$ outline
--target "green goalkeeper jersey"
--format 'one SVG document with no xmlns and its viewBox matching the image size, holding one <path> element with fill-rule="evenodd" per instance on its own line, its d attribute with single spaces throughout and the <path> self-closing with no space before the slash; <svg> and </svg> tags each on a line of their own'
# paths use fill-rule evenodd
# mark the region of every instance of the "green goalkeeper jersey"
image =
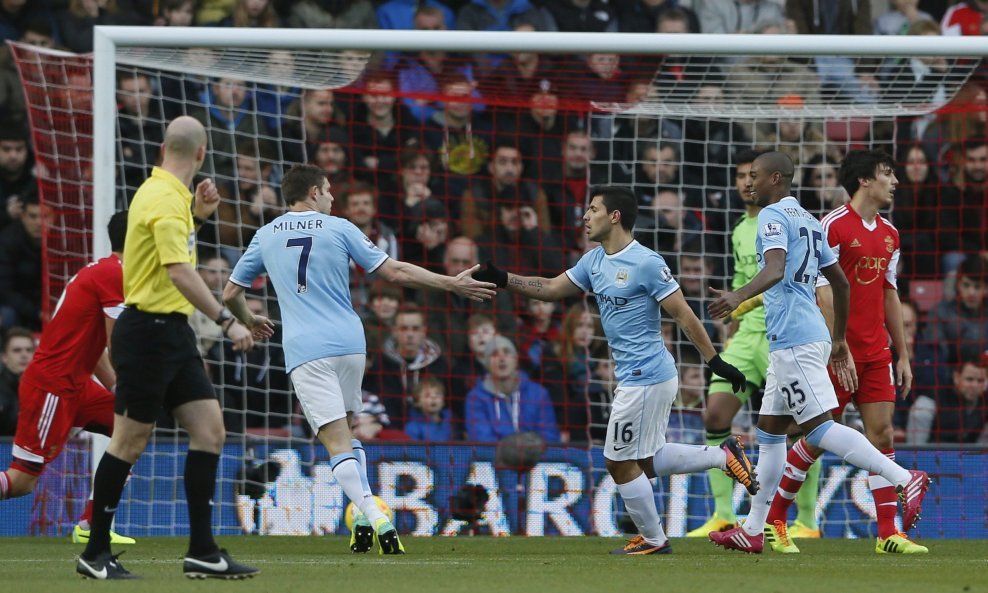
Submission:
<svg viewBox="0 0 988 593">
<path fill-rule="evenodd" d="M 735 226 L 732 235 L 732 245 L 734 257 L 734 273 L 731 290 L 735 291 L 751 281 L 759 271 L 756 249 L 757 217 L 752 217 L 745 214 Z M 759 306 L 742 315 L 738 331 L 766 333 L 764 306 Z"/>
</svg>

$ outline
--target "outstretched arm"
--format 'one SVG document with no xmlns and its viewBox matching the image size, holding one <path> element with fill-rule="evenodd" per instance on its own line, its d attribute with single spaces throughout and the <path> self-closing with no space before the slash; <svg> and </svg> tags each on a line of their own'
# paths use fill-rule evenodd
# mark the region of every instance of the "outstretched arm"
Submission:
<svg viewBox="0 0 988 593">
<path fill-rule="evenodd" d="M 438 274 L 416 265 L 388 258 L 375 272 L 383 279 L 402 286 L 419 289 L 426 288 L 449 291 L 476 301 L 484 301 L 489 300 L 495 296 L 495 284 L 478 280 L 473 277 L 473 273 L 480 269 L 479 264 L 470 269 L 464 271 L 454 277 Z"/>
<path fill-rule="evenodd" d="M 579 287 L 564 273 L 554 278 L 522 276 L 504 271 L 496 267 L 492 262 L 488 261 L 483 268 L 475 274 L 478 279 L 490 282 L 500 288 L 505 288 L 511 292 L 530 298 L 546 301 L 555 301 L 585 292 Z"/>
</svg>

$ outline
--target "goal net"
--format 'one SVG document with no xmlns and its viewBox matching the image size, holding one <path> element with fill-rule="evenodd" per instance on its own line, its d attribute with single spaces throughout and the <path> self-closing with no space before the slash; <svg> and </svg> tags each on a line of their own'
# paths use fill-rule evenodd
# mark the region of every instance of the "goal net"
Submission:
<svg viewBox="0 0 988 593">
<path fill-rule="evenodd" d="M 335 197 L 334 214 L 348 218 L 390 255 L 451 275 L 488 258 L 518 273 L 555 277 L 589 248 L 581 223 L 590 187 L 603 183 L 630 187 L 640 201 L 636 239 L 665 257 L 718 350 L 729 337 L 729 327 L 706 316 L 707 286 L 729 286 L 734 267 L 730 232 L 744 210 L 733 177 L 742 150 L 783 150 L 797 162 L 796 194 L 818 216 L 847 200 L 834 175 L 843 153 L 852 148 L 883 148 L 903 163 L 894 221 L 903 233 L 903 296 L 913 296 L 920 328 L 914 327 L 918 391 L 933 400 L 949 383 L 955 349 L 981 353 L 983 338 L 937 336 L 925 325 L 936 302 L 950 296 L 959 260 L 985 248 L 986 223 L 964 200 L 936 201 L 964 177 L 966 147 L 983 132 L 986 100 L 971 76 L 979 62 L 948 39 L 895 39 L 884 45 L 858 40 L 840 56 L 821 38 L 722 36 L 596 36 L 353 31 L 266 31 L 263 39 L 248 30 L 101 28 L 97 34 L 97 59 L 12 44 L 27 100 L 44 210 L 45 310 L 49 312 L 65 283 L 81 266 L 109 250 L 102 228 L 111 213 L 126 207 L 156 161 L 165 124 L 180 114 L 203 121 L 211 141 L 202 176 L 214 178 L 222 194 L 221 207 L 198 235 L 199 272 L 217 296 L 255 230 L 284 211 L 279 179 L 293 162 L 310 162 L 326 169 Z M 615 386 L 613 367 L 592 296 L 547 306 L 502 294 L 488 306 L 389 286 L 353 267 L 350 286 L 355 309 L 365 321 L 368 352 L 364 407 L 354 432 L 368 443 L 372 487 L 395 512 L 400 530 L 421 535 L 458 533 L 615 535 L 629 529 L 613 482 L 605 473 L 601 449 Z M 223 407 L 228 436 L 215 500 L 217 533 L 312 534 L 343 532 L 345 500 L 294 401 L 278 336 L 247 354 L 234 352 L 212 323 L 196 315 L 191 320 Z M 182 467 L 185 435 L 163 417 L 127 489 L 116 520 L 118 531 L 135 535 L 181 534 L 186 528 Z M 872 536 L 873 513 L 866 474 L 826 457 L 816 515 L 827 536 Z M 670 441 L 702 444 L 707 371 L 692 345 L 667 320 L 660 328 L 680 370 L 680 392 L 667 435 Z M 898 453 L 906 465 L 950 467 L 961 479 L 941 491 L 940 515 L 925 512 L 924 534 L 959 537 L 969 533 L 946 518 L 962 513 L 964 493 L 985 478 L 984 462 L 932 450 Z M 660 479 L 656 491 L 670 536 L 679 536 L 706 520 L 713 508 L 705 475 Z M 88 465 L 67 454 L 45 479 L 46 503 L 34 514 L 38 531 L 63 534 L 76 520 L 57 500 L 81 504 Z M 465 484 L 482 484 L 492 497 L 478 523 L 465 523 L 461 490 Z M 262 279 L 248 293 L 250 306 L 280 320 L 276 297 Z M 734 420 L 734 431 L 751 439 L 757 394 Z M 934 423 L 925 434 L 931 443 L 961 427 Z M 896 424 L 906 431 L 914 395 L 903 401 Z M 510 431 L 539 437 L 498 444 Z"/>
</svg>

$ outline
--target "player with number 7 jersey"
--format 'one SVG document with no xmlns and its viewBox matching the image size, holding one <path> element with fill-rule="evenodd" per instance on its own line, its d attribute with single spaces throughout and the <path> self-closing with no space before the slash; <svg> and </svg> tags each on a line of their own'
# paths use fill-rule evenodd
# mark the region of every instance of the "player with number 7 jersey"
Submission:
<svg viewBox="0 0 988 593">
<path fill-rule="evenodd" d="M 767 487 L 753 496 L 750 512 L 741 527 L 708 535 L 717 545 L 750 553 L 762 553 L 767 535 L 771 544 L 779 543 L 784 551 L 795 552 L 783 521 L 765 525 L 774 494 L 772 487 L 782 479 L 786 463 L 786 435 L 791 418 L 797 422 L 811 445 L 836 454 L 847 462 L 881 476 L 893 486 L 905 504 L 904 521 L 907 529 L 916 523 L 929 480 L 925 472 L 906 470 L 877 450 L 862 433 L 834 422 L 830 411 L 837 407 L 837 397 L 826 368 L 829 359 L 840 384 L 849 391 L 857 390 L 857 377 L 846 339 L 850 286 L 819 222 L 808 213 L 790 193 L 794 167 L 791 159 L 781 152 L 768 152 L 755 159 L 749 173 L 749 186 L 762 210 L 759 214 L 757 244 L 760 272 L 747 284 L 732 292 L 713 291 L 719 296 L 708 307 L 713 318 L 725 318 L 744 301 L 764 292 L 769 350 L 769 370 L 758 423 L 759 456 L 756 471 Z M 833 289 L 833 338 L 816 303 L 815 288 L 818 274 L 823 274 Z"/>
</svg>

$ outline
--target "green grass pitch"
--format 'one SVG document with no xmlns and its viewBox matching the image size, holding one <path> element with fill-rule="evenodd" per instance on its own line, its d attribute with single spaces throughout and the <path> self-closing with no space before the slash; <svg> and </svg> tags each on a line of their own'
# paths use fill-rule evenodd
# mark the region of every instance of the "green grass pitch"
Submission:
<svg viewBox="0 0 988 593">
<path fill-rule="evenodd" d="M 722 550 L 705 541 L 674 539 L 672 556 L 620 557 L 607 555 L 610 550 L 623 544 L 623 539 L 589 537 L 557 538 L 440 538 L 404 538 L 406 556 L 350 555 L 347 539 L 339 537 L 234 537 L 219 540 L 238 559 L 259 567 L 263 573 L 251 581 L 189 581 L 180 574 L 185 538 L 142 538 L 136 546 L 118 546 L 115 551 L 126 551 L 120 562 L 144 579 L 117 584 L 83 580 L 74 573 L 74 558 L 83 549 L 64 538 L 0 538 L 0 577 L 4 591 L 24 593 L 100 591 L 167 592 L 193 591 L 282 592 L 320 591 L 392 593 L 497 592 L 530 593 L 631 593 L 642 591 L 705 593 L 816 593 L 936 593 L 988 591 L 988 541 L 940 540 L 923 542 L 931 548 L 928 556 L 909 557 L 874 554 L 874 543 L 866 540 L 800 540 L 801 556 L 764 554 L 756 557 Z"/>
</svg>

